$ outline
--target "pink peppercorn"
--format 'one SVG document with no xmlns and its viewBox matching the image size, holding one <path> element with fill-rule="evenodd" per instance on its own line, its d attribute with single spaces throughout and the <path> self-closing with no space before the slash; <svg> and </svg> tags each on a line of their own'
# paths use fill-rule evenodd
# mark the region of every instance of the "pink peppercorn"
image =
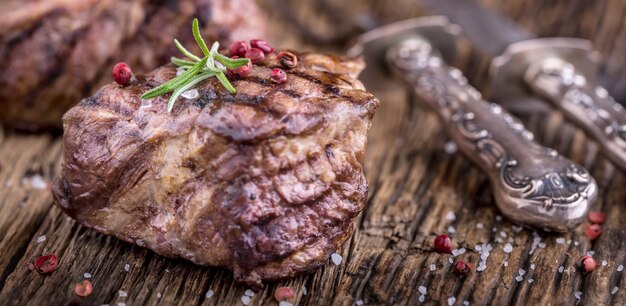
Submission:
<svg viewBox="0 0 626 306">
<path fill-rule="evenodd" d="M 283 70 L 279 68 L 273 68 L 271 71 L 270 76 L 270 80 L 275 83 L 280 84 L 286 82 L 287 78 L 287 75 L 284 70 Z"/>
<path fill-rule="evenodd" d="M 130 68 L 126 63 L 122 62 L 121 62 L 119 63 L 118 63 L 113 67 L 112 76 L 116 83 L 123 86 L 129 85 L 131 81 L 133 76 L 132 72 Z"/>
<path fill-rule="evenodd" d="M 252 64 L 253 63 L 249 62 L 245 65 L 237 68 L 230 69 L 230 68 L 227 69 L 227 73 L 229 77 L 245 78 L 249 76 L 251 72 L 252 66 Z M 234 56 L 231 58 L 236 59 L 234 58 L 239 58 L 238 56 Z"/>
<path fill-rule="evenodd" d="M 588 273 L 594 271 L 596 266 L 596 262 L 594 258 L 590 256 L 585 255 L 587 256 L 582 256 L 576 263 L 576 264 L 580 270 L 581 269 L 583 272 Z"/>
<path fill-rule="evenodd" d="M 451 254 L 452 252 L 452 243 L 450 238 L 446 235 L 440 235 L 435 238 L 434 243 L 434 247 L 435 251 L 440 252 L 438 253 Z"/>
<path fill-rule="evenodd" d="M 231 43 L 229 47 L 229 52 L 231 57 L 233 56 L 237 56 L 241 57 L 245 56 L 246 52 L 248 51 L 248 47 L 244 41 L 236 41 L 232 43 Z"/>
<path fill-rule="evenodd" d="M 263 62 L 265 58 L 265 54 L 264 53 L 261 49 L 255 48 L 251 48 L 245 53 L 245 57 L 251 60 L 252 63 L 255 64 Z"/>
<path fill-rule="evenodd" d="M 466 262 L 462 260 L 460 260 L 456 262 L 454 266 L 454 272 L 458 274 L 463 276 L 469 274 L 474 267 L 474 265 L 470 263 Z"/>
<path fill-rule="evenodd" d="M 57 269 L 58 265 L 58 259 L 56 255 L 52 254 L 48 254 L 48 255 L 41 256 L 35 261 L 35 265 L 34 266 L 37 271 L 38 272 L 42 274 L 46 274 L 54 272 Z"/>
<path fill-rule="evenodd" d="M 278 302 L 285 301 L 293 301 L 295 294 L 293 289 L 289 287 L 280 287 L 275 290 L 274 297 Z"/>
<path fill-rule="evenodd" d="M 269 45 L 266 41 L 258 39 L 253 39 L 251 40 L 250 41 L 250 46 L 253 48 L 257 48 L 261 50 L 266 54 L 268 54 L 274 52 L 274 48 Z"/>
</svg>

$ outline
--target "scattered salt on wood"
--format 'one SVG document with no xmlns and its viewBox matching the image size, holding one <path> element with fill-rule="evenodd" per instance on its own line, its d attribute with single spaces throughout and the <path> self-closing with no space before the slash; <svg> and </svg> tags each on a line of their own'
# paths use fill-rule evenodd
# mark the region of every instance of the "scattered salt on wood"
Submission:
<svg viewBox="0 0 626 306">
<path fill-rule="evenodd" d="M 518 275 L 518 277 L 517 275 L 515 279 L 517 282 L 521 282 L 523 279 L 523 277 Z"/>
<path fill-rule="evenodd" d="M 556 239 L 556 243 L 559 244 L 564 244 L 565 242 L 565 238 L 561 237 L 557 238 Z"/>
<path fill-rule="evenodd" d="M 83 277 L 87 279 L 91 278 L 93 276 L 89 273 L 87 272 L 85 273 L 84 273 Z"/>
<path fill-rule="evenodd" d="M 452 250 L 452 255 L 455 257 L 462 254 L 466 253 L 466 249 L 464 248 L 459 248 L 461 249 L 456 249 Z"/>
<path fill-rule="evenodd" d="M 523 229 L 523 227 L 522 226 L 518 226 L 512 225 L 511 228 L 513 232 L 517 234 L 518 233 L 520 233 Z"/>
<path fill-rule="evenodd" d="M 126 306 L 126 303 L 122 302 L 118 302 L 117 305 L 118 306 Z"/>
<path fill-rule="evenodd" d="M 495 220 L 498 222 L 502 221 L 502 216 L 498 215 L 496 215 Z"/>
<path fill-rule="evenodd" d="M 256 294 L 250 289 L 248 289 L 243 293 L 247 296 L 253 297 Z"/>
<path fill-rule="evenodd" d="M 205 295 L 205 296 L 208 300 L 210 298 L 214 295 L 214 291 L 212 290 L 208 290 Z"/>
<path fill-rule="evenodd" d="M 535 281 L 532 279 L 528 279 L 528 283 L 531 284 Z"/>
<path fill-rule="evenodd" d="M 483 229 L 484 227 L 485 226 L 481 223 L 477 223 L 476 226 L 478 229 Z"/>
<path fill-rule="evenodd" d="M 196 99 L 199 97 L 199 93 L 197 89 L 190 89 L 192 90 L 188 90 L 182 93 L 181 96 L 187 99 Z"/>
<path fill-rule="evenodd" d="M 37 242 L 38 244 L 42 242 L 46 241 L 47 237 L 44 235 L 40 235 L 42 236 L 38 237 Z"/>
<path fill-rule="evenodd" d="M 423 303 L 425 301 L 425 297 L 424 295 L 420 295 L 418 299 L 420 303 Z"/>
<path fill-rule="evenodd" d="M 463 305 L 466 306 L 470 305 L 470 302 L 466 300 L 464 302 L 463 300 Z"/>
<path fill-rule="evenodd" d="M 561 273 L 564 271 L 564 267 L 562 266 L 561 265 L 558 269 L 558 272 Z"/>
<path fill-rule="evenodd" d="M 418 292 L 422 294 L 423 295 L 425 295 L 427 292 L 427 288 L 424 286 L 419 286 L 418 288 Z"/>
<path fill-rule="evenodd" d="M 503 251 L 506 253 L 511 253 L 513 248 L 512 249 L 512 245 L 509 243 L 508 243 L 504 246 Z"/>
<path fill-rule="evenodd" d="M 504 261 L 503 263 L 504 267 L 508 267 L 509 263 L 508 261 Z"/>
<path fill-rule="evenodd" d="M 603 260 L 601 264 L 603 266 L 605 266 L 609 263 L 605 260 Z"/>
<path fill-rule="evenodd" d="M 591 250 L 589 251 L 588 251 L 586 255 L 589 256 L 593 257 L 593 256 L 595 253 L 595 251 Z"/>
<path fill-rule="evenodd" d="M 449 306 L 453 305 L 456 301 L 456 298 L 454 297 L 449 297 L 447 301 L 447 302 Z"/>
<path fill-rule="evenodd" d="M 448 229 L 448 233 L 449 233 L 453 234 L 457 232 L 456 231 L 455 227 L 451 226 L 449 226 Z"/>
<path fill-rule="evenodd" d="M 156 293 L 158 294 L 156 295 L 159 300 L 162 296 L 163 295 L 159 292 L 160 293 Z"/>
<path fill-rule="evenodd" d="M 29 178 L 28 179 L 32 188 L 37 189 L 47 189 L 48 185 L 48 184 L 41 175 L 37 174 L 36 174 Z"/>
<path fill-rule="evenodd" d="M 530 269 L 534 270 L 536 267 L 536 265 L 535 264 L 531 264 Z"/>
<path fill-rule="evenodd" d="M 576 299 L 579 300 L 581 299 L 582 293 L 581 291 L 576 291 L 574 294 Z"/>
<path fill-rule="evenodd" d="M 337 266 L 341 264 L 343 259 L 342 256 L 336 253 L 333 253 L 331 256 L 331 261 Z"/>
<path fill-rule="evenodd" d="M 303 290 L 303 295 L 307 295 L 308 291 L 306 287 L 303 287 L 302 292 Z"/>
<path fill-rule="evenodd" d="M 612 290 L 611 293 L 611 295 L 613 295 L 617 293 L 619 289 L 616 285 Z"/>
<path fill-rule="evenodd" d="M 452 258 L 448 258 L 449 263 L 451 264 L 455 263 L 454 262 Z"/>
<path fill-rule="evenodd" d="M 522 276 L 526 273 L 526 271 L 522 269 L 519 269 L 518 272 L 519 275 Z"/>
<path fill-rule="evenodd" d="M 454 212 L 451 211 L 446 214 L 446 220 L 451 221 L 452 221 L 456 220 L 456 216 Z"/>
<path fill-rule="evenodd" d="M 623 265 L 619 265 L 617 268 L 618 273 L 619 272 L 623 271 L 624 267 Z"/>
<path fill-rule="evenodd" d="M 290 302 L 286 301 L 280 301 L 278 304 L 278 306 L 292 306 L 294 305 Z M 357 302 L 357 305 L 364 305 L 362 304 L 358 304 L 358 300 Z"/>
<path fill-rule="evenodd" d="M 457 149 L 457 145 L 452 141 L 450 141 L 445 144 L 444 145 L 444 150 L 446 153 L 451 155 L 452 154 L 456 153 Z"/>
<path fill-rule="evenodd" d="M 124 270 L 127 272 L 129 272 L 130 268 L 130 265 L 129 264 L 125 264 L 124 266 Z"/>
<path fill-rule="evenodd" d="M 248 305 L 250 303 L 251 299 L 249 296 L 243 295 L 245 296 L 243 296 L 240 298 L 242 302 L 244 305 Z"/>
<path fill-rule="evenodd" d="M 127 297 L 127 293 L 125 291 L 121 290 L 119 290 L 118 293 L 119 296 L 122 297 Z"/>
<path fill-rule="evenodd" d="M 364 304 L 363 300 L 357 300 L 356 303 L 356 305 L 360 306 L 363 305 L 364 305 Z"/>
<path fill-rule="evenodd" d="M 436 265 L 435 264 L 431 264 L 430 267 L 430 271 L 435 271 L 436 267 Z"/>
</svg>

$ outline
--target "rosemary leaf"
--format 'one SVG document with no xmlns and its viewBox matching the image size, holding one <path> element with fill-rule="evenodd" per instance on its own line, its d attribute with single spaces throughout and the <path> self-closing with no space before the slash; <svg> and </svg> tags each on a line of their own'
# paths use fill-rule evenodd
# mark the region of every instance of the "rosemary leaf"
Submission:
<svg viewBox="0 0 626 306">
<path fill-rule="evenodd" d="M 235 89 L 226 77 L 222 71 L 218 71 L 220 72 L 216 72 L 215 75 L 220 82 L 227 90 L 229 92 L 232 94 L 236 93 L 236 91 Z"/>
<path fill-rule="evenodd" d="M 208 58 L 204 58 L 199 62 L 180 75 L 164 83 L 157 87 L 150 90 L 142 95 L 141 99 L 148 99 L 156 97 L 162 95 L 171 91 L 185 84 L 197 74 L 206 64 Z"/>
<path fill-rule="evenodd" d="M 199 26 L 199 22 L 197 18 L 194 18 L 192 26 L 192 29 L 193 35 L 198 45 L 202 51 L 206 56 L 209 56 L 209 50 L 207 46 L 200 33 Z"/>
<path fill-rule="evenodd" d="M 180 67 L 186 67 L 195 65 L 198 62 L 189 61 L 185 60 L 175 57 L 171 57 L 171 62 L 177 66 Z"/>
<path fill-rule="evenodd" d="M 197 62 L 201 60 L 201 59 L 189 51 L 176 39 L 174 39 L 174 42 L 176 46 L 184 55 L 193 60 Z"/>
<path fill-rule="evenodd" d="M 241 58 L 233 59 L 223 55 L 219 53 L 215 53 L 215 60 L 219 62 L 225 66 L 226 67 L 231 69 L 238 68 L 242 66 L 247 65 L 250 60 L 247 58 Z"/>
<path fill-rule="evenodd" d="M 181 94 L 190 89 L 202 81 L 209 78 L 214 76 L 215 74 L 212 72 L 204 72 L 204 73 L 194 76 L 188 83 L 181 87 L 175 90 L 168 102 L 167 109 L 168 112 L 172 112 L 171 111 L 176 101 Z"/>
</svg>

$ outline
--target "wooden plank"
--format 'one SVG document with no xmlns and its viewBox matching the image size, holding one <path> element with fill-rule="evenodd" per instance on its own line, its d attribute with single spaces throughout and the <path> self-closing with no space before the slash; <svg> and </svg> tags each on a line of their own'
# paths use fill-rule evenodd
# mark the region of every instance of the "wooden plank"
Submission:
<svg viewBox="0 0 626 306">
<path fill-rule="evenodd" d="M 580 305 L 626 305 L 626 276 L 617 267 L 626 264 L 626 229 L 623 224 L 626 213 L 625 176 L 605 159 L 579 129 L 563 121 L 562 114 L 551 113 L 546 117 L 525 114 L 522 118 L 539 142 L 552 146 L 568 157 L 588 167 L 598 182 L 600 193 L 596 209 L 606 212 L 608 217 L 601 237 L 590 243 L 584 235 L 584 226 L 568 234 L 536 233 L 520 229 L 498 215 L 486 177 L 458 152 L 448 154 L 444 149 L 448 138 L 434 115 L 416 105 L 401 87 L 378 90 L 374 93 L 383 101 L 371 129 L 365 167 L 371 191 L 366 207 L 355 223 L 355 233 L 340 253 L 344 259 L 341 265 L 327 264 L 313 274 L 269 284 L 251 298 L 251 305 L 274 305 L 273 292 L 279 285 L 295 288 L 297 305 L 355 305 L 359 300 L 368 305 L 414 305 L 420 303 L 420 286 L 426 288 L 424 302 L 428 304 L 447 304 L 453 296 L 457 306 L 467 301 L 474 305 L 572 305 L 577 303 L 575 292 L 582 291 Z M 59 139 L 51 136 L 28 136 L 9 133 L 0 137 L 0 284 L 0 305 L 52 305 L 75 304 L 92 305 L 125 303 L 129 305 L 239 305 L 247 288 L 235 284 L 229 271 L 197 266 L 182 260 L 164 258 L 146 250 L 82 227 L 53 207 L 49 191 L 30 187 L 33 175 L 40 174 L 47 182 L 57 173 L 62 146 Z M 331 28 L 332 18 L 322 16 L 325 5 L 331 5 L 342 12 L 372 10 L 384 21 L 426 13 L 417 5 L 401 6 L 405 1 L 392 2 L 346 1 L 299 1 L 294 7 L 296 16 L 322 30 Z M 484 271 L 460 277 L 452 273 L 451 256 L 432 252 L 433 238 L 439 233 L 450 233 L 457 248 L 465 248 L 467 253 L 457 256 L 478 264 L 481 255 L 476 246 L 493 245 Z M 485 90 L 488 60 L 464 44 L 457 64 L 480 90 Z M 304 39 L 289 22 L 277 17 L 276 10 L 270 11 L 280 46 L 301 46 L 306 49 L 320 49 L 318 45 Z M 27 268 L 40 254 L 55 252 L 60 258 L 59 270 L 44 277 Z M 574 268 L 575 259 L 593 250 L 599 267 L 586 276 Z M 72 288 L 87 272 L 91 274 L 95 292 L 87 298 L 77 299 Z M 498 2 L 509 13 L 525 11 L 515 18 L 525 20 L 538 11 Z M 338 51 L 346 46 L 335 44 L 320 47 Z M 522 281 L 516 281 L 520 268 L 525 271 Z M 512 244 L 512 253 L 504 252 L 505 243 Z M 46 240 L 37 244 L 37 239 L 44 235 Z M 536 236 L 546 245 L 537 245 Z M 616 8 L 613 1 L 605 9 Z M 205 297 L 210 289 L 214 296 Z"/>
</svg>

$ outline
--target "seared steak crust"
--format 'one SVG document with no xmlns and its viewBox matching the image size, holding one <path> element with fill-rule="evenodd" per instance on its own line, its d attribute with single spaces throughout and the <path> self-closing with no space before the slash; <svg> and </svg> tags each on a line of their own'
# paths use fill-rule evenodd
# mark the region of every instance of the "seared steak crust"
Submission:
<svg viewBox="0 0 626 306">
<path fill-rule="evenodd" d="M 60 129 L 62 114 L 83 98 L 111 81 L 111 69 L 116 62 L 123 61 L 128 63 L 136 73 L 151 70 L 179 53 L 171 42 L 175 36 L 193 50 L 195 44 L 190 29 L 192 18 L 198 17 L 205 36 L 208 40 L 226 42 L 232 38 L 239 39 L 264 38 L 263 17 L 253 0 L 33 0 L 0 0 L 0 94 L 0 104 L 3 110 L 0 114 L 0 119 L 4 125 L 23 130 Z"/>
<path fill-rule="evenodd" d="M 347 240 L 352 230 L 352 221 L 362 208 L 367 197 L 367 185 L 362 168 L 367 132 L 379 101 L 365 90 L 356 77 L 363 67 L 363 61 L 315 54 L 299 54 L 300 64 L 288 72 L 287 83 L 275 84 L 269 80 L 270 69 L 279 65 L 274 55 L 268 56 L 264 66 L 254 66 L 250 77 L 232 82 L 238 93 L 230 95 L 214 77 L 198 85 L 200 97 L 193 100 L 179 98 L 170 114 L 166 110 L 168 95 L 145 101 L 140 100 L 141 94 L 173 77 L 176 71 L 171 65 L 159 68 L 128 87 L 110 84 L 68 111 L 64 117 L 64 162 L 61 175 L 55 181 L 53 191 L 57 204 L 68 214 L 86 226 L 148 248 L 167 257 L 182 257 L 199 264 L 225 267 L 233 270 L 237 281 L 258 287 L 262 280 L 290 277 L 306 271 L 313 271 Z"/>
</svg>

